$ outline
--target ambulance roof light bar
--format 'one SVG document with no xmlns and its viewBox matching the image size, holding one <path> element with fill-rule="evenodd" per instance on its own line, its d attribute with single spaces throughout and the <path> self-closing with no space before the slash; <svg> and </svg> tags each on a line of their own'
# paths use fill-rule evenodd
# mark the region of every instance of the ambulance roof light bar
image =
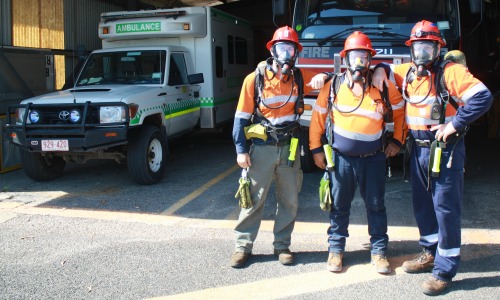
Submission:
<svg viewBox="0 0 500 300">
<path fill-rule="evenodd" d="M 101 21 L 105 23 L 114 21 L 122 19 L 141 18 L 155 17 L 162 18 L 172 18 L 176 19 L 177 17 L 186 15 L 186 11 L 162 11 L 158 12 L 143 12 L 132 14 L 127 14 L 107 15 L 101 16 Z"/>
</svg>

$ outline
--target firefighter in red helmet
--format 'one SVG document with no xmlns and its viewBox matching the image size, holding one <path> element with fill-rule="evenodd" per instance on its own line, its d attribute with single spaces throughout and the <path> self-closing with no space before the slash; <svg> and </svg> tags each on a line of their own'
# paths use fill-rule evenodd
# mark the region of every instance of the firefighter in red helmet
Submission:
<svg viewBox="0 0 500 300">
<path fill-rule="evenodd" d="M 293 254 L 290 250 L 291 236 L 295 221 L 298 204 L 298 196 L 302 183 L 302 175 L 298 147 L 299 118 L 303 110 L 303 95 L 314 89 L 320 89 L 328 77 L 327 74 L 316 74 L 306 70 L 300 70 L 295 67 L 295 62 L 302 47 L 299 42 L 297 34 L 292 28 L 285 26 L 276 30 L 272 39 L 266 45 L 271 55 L 265 62 L 261 62 L 255 71 L 246 77 L 243 84 L 235 116 L 233 130 L 233 138 L 236 148 L 238 165 L 247 171 L 246 176 L 251 182 L 249 189 L 252 206 L 242 208 L 235 230 L 236 236 L 235 250 L 230 259 L 230 266 L 237 268 L 244 266 L 253 249 L 253 243 L 256 238 L 261 221 L 264 205 L 273 177 L 275 181 L 277 197 L 277 210 L 274 229 L 274 253 L 283 265 L 293 264 Z"/>
<path fill-rule="evenodd" d="M 450 284 L 457 272 L 460 260 L 461 230 L 461 210 L 464 180 L 465 148 L 463 137 L 467 131 L 468 126 L 488 110 L 492 103 L 492 95 L 486 86 L 469 72 L 466 66 L 458 63 L 443 61 L 440 57 L 440 49 L 447 44 L 436 24 L 425 20 L 416 23 L 406 44 L 410 49 L 412 62 L 398 65 L 381 64 L 376 66 L 373 83 L 380 89 L 389 80 L 402 89 L 405 102 L 405 117 L 409 132 L 406 148 L 409 157 L 414 214 L 420 233 L 419 243 L 424 250 L 413 259 L 402 264 L 403 270 L 409 273 L 432 272 L 431 276 L 422 283 L 422 292 L 428 295 L 437 295 L 443 292 Z"/>
<path fill-rule="evenodd" d="M 385 97 L 371 85 L 371 74 L 370 67 L 372 58 L 376 53 L 368 36 L 357 30 L 347 38 L 343 49 L 340 53 L 347 66 L 347 70 L 333 78 L 332 83 L 324 86 L 319 93 L 313 112 L 309 134 L 310 146 L 316 165 L 324 170 L 327 166 L 325 162 L 326 158 L 322 136 L 326 133 L 327 140 L 326 147 L 333 148 L 333 169 L 328 171 L 332 185 L 331 194 L 332 202 L 330 210 L 330 226 L 328 230 L 329 252 L 327 263 L 327 269 L 332 272 L 341 272 L 343 267 L 343 259 L 348 229 L 350 209 L 358 185 L 366 208 L 371 246 L 371 261 L 378 273 L 390 273 L 391 269 L 387 256 L 388 244 L 386 208 L 384 203 L 385 187 L 386 157 L 397 155 L 404 141 L 403 108 L 404 101 L 394 85 L 390 85 Z M 394 122 L 394 136 L 389 141 L 385 134 L 385 121 Z M 388 121 L 388 113 L 393 109 L 393 120 Z"/>
</svg>

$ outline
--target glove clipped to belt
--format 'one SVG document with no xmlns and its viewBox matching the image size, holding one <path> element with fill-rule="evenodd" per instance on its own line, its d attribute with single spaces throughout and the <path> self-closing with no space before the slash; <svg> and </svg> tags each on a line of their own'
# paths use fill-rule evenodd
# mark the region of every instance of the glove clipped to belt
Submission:
<svg viewBox="0 0 500 300">
<path fill-rule="evenodd" d="M 325 211 L 329 211 L 331 210 L 332 200 L 330 182 L 329 172 L 326 171 L 320 181 L 319 193 L 320 207 L 321 209 Z"/>
<path fill-rule="evenodd" d="M 239 199 L 239 206 L 242 208 L 247 209 L 252 207 L 253 206 L 250 194 L 249 185 L 250 187 L 250 180 L 247 176 L 247 169 L 243 169 L 242 172 L 241 177 L 239 180 L 239 187 L 235 195 L 235 199 Z"/>
</svg>

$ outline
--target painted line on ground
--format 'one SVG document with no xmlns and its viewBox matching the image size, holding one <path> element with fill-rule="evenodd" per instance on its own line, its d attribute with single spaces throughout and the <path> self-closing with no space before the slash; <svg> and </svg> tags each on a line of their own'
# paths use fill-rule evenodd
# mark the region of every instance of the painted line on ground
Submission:
<svg viewBox="0 0 500 300">
<path fill-rule="evenodd" d="M 140 213 L 89 210 L 41 207 L 36 207 L 24 205 L 19 206 L 14 203 L 3 202 L 0 206 L 0 214 L 5 214 L 10 213 L 32 215 L 42 215 L 73 218 L 78 218 L 149 224 L 153 225 L 176 226 L 194 228 L 223 229 L 233 230 L 237 220 L 212 220 L 163 215 Z M 488 229 L 462 228 L 462 244 L 500 244 L 500 230 L 496 229 Z M 388 226 L 388 234 L 392 240 L 407 240 L 414 241 L 418 240 L 419 235 L 417 227 L 401 226 Z M 328 224 L 316 222 L 296 222 L 293 233 L 316 234 L 325 235 Z M 349 232 L 351 236 L 360 236 L 367 235 L 367 225 L 363 224 L 349 224 Z M 270 220 L 263 220 L 261 224 L 260 231 L 273 232 L 274 221 Z"/>
<path fill-rule="evenodd" d="M 190 202 L 194 199 L 199 196 L 211 187 L 240 168 L 237 164 L 231 168 L 214 178 L 205 184 L 177 202 L 161 213 L 161 215 L 167 215 L 169 216 L 174 214 L 178 210 Z"/>
</svg>

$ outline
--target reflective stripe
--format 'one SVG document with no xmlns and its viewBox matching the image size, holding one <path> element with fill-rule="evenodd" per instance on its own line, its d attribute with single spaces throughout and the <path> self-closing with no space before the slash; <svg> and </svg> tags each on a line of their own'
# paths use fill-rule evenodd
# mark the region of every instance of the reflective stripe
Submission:
<svg viewBox="0 0 500 300">
<path fill-rule="evenodd" d="M 471 88 L 466 91 L 462 97 L 462 101 L 465 103 L 470 99 L 476 94 L 479 92 L 486 90 L 488 90 L 488 88 L 481 82 L 475 85 Z"/>
<path fill-rule="evenodd" d="M 382 130 L 375 134 L 366 134 L 358 133 L 343 129 L 338 126 L 334 126 L 334 132 L 347 138 L 355 140 L 364 141 L 369 141 L 367 142 L 375 141 L 381 138 L 382 134 Z"/>
<path fill-rule="evenodd" d="M 437 250 L 440 256 L 447 257 L 455 257 L 460 256 L 460 248 L 444 249 L 440 248 L 439 245 L 438 246 Z"/>
<path fill-rule="evenodd" d="M 246 112 L 236 111 L 235 116 L 235 118 L 245 119 L 249 120 L 251 118 L 252 114 Z"/>
<path fill-rule="evenodd" d="M 272 107 L 281 105 L 282 104 L 288 101 L 287 105 L 288 104 L 292 103 L 295 104 L 297 97 L 296 95 L 292 96 L 284 95 L 277 95 L 279 96 L 275 96 L 263 99 L 262 102 L 263 102 L 267 105 Z"/>
<path fill-rule="evenodd" d="M 368 110 L 361 108 L 359 108 L 350 113 L 351 114 L 366 117 L 376 120 L 380 120 L 383 118 L 381 114 L 376 112 L 372 110 Z M 339 105 L 341 106 L 336 106 L 342 111 L 350 111 L 356 108 L 356 107 L 345 105 Z"/>
<path fill-rule="evenodd" d="M 435 94 L 432 93 L 428 95 L 430 96 L 422 95 L 413 95 L 409 97 L 409 104 L 418 105 L 431 104 L 437 99 Z"/>
<path fill-rule="evenodd" d="M 405 101 L 404 100 L 395 105 L 391 105 L 393 110 L 395 110 L 404 108 L 405 105 Z"/>
<path fill-rule="evenodd" d="M 327 108 L 319 106 L 320 105 L 315 104 L 314 109 L 314 110 L 319 112 L 321 114 L 326 114 L 328 110 Z"/>
<path fill-rule="evenodd" d="M 439 120 L 432 120 L 425 117 L 414 117 L 406 116 L 406 120 L 408 125 L 437 125 L 439 124 Z"/>
<path fill-rule="evenodd" d="M 281 123 L 287 122 L 291 122 L 295 121 L 296 117 L 295 114 L 290 115 L 274 118 L 270 117 L 266 117 L 272 125 L 283 124 Z"/>
<path fill-rule="evenodd" d="M 421 235 L 420 240 L 425 241 L 429 243 L 437 243 L 438 241 L 438 234 L 436 234 L 438 233 L 426 236 L 422 236 Z"/>
</svg>

